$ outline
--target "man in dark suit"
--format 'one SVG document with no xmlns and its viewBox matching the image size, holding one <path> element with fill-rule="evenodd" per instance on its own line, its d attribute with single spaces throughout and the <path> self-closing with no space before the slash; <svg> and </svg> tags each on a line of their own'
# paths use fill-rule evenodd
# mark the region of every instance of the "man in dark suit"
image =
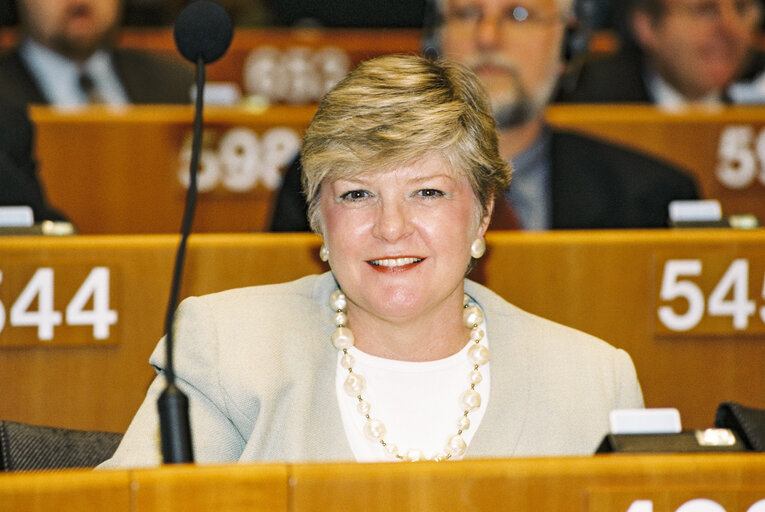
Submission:
<svg viewBox="0 0 765 512">
<path fill-rule="evenodd" d="M 675 199 L 696 199 L 698 194 L 695 182 L 689 175 L 660 161 L 602 141 L 554 129 L 545 123 L 544 111 L 564 70 L 563 53 L 564 35 L 570 21 L 573 0 L 443 0 L 443 7 L 434 40 L 439 53 L 465 64 L 481 78 L 491 100 L 498 129 L 500 154 L 512 162 L 514 169 L 513 181 L 507 194 L 497 202 L 492 229 L 518 227 L 531 230 L 665 227 L 668 223 L 668 203 Z M 296 161 L 288 171 L 273 214 L 272 227 L 273 231 L 297 231 L 307 229 L 299 184 L 299 169 Z"/>
<path fill-rule="evenodd" d="M 46 201 L 42 186 L 36 174 L 37 169 L 33 156 L 33 127 L 22 108 L 0 101 L 0 206 L 28 206 L 32 207 L 35 223 L 44 220 L 66 220 L 64 215 L 50 206 Z"/>
<path fill-rule="evenodd" d="M 21 22 L 21 36 L 19 45 L 10 52 L 0 57 L 0 96 L 19 104 L 37 103 L 63 105 L 77 105 L 94 102 L 113 104 L 138 103 L 188 103 L 194 78 L 193 70 L 179 59 L 166 58 L 143 51 L 117 49 L 113 47 L 113 40 L 119 25 L 122 8 L 122 0 L 16 0 Z"/>
<path fill-rule="evenodd" d="M 594 58 L 583 67 L 579 74 L 576 87 L 572 92 L 560 95 L 559 101 L 609 103 L 650 103 L 669 108 L 677 108 L 690 104 L 714 106 L 734 102 L 752 102 L 751 95 L 737 94 L 747 82 L 763 71 L 763 54 L 754 50 L 762 8 L 759 0 L 631 0 L 628 5 L 625 26 L 627 39 L 618 53 L 604 58 Z M 737 81 L 736 87 L 729 89 Z"/>
</svg>

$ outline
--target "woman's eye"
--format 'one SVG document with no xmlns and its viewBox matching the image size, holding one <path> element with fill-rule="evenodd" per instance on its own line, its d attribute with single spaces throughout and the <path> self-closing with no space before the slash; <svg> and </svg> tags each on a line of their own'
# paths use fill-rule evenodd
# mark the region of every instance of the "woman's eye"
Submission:
<svg viewBox="0 0 765 512">
<path fill-rule="evenodd" d="M 442 197 L 444 194 L 444 192 L 440 190 L 436 189 L 423 189 L 418 191 L 418 195 L 429 198 Z"/>
<path fill-rule="evenodd" d="M 348 201 L 354 201 L 362 199 L 369 196 L 368 192 L 364 190 L 351 190 L 340 195 L 340 199 Z"/>
</svg>

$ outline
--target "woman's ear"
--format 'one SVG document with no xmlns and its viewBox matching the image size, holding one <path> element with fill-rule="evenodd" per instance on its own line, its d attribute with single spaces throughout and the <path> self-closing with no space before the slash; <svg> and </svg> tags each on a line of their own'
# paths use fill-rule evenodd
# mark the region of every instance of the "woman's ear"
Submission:
<svg viewBox="0 0 765 512">
<path fill-rule="evenodd" d="M 482 219 L 479 228 L 478 232 L 479 236 L 484 236 L 489 226 L 491 219 L 495 203 L 495 199 L 492 197 L 486 207 L 486 215 Z"/>
</svg>

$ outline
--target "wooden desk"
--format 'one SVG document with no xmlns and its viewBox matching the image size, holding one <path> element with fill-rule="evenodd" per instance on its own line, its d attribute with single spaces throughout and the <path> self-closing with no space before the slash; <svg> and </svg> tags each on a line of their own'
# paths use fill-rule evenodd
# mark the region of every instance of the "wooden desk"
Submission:
<svg viewBox="0 0 765 512">
<path fill-rule="evenodd" d="M 765 106 L 732 107 L 714 111 L 702 110 L 677 113 L 667 113 L 648 106 L 624 105 L 554 105 L 547 110 L 547 118 L 554 125 L 584 132 L 656 155 L 691 172 L 697 179 L 704 197 L 720 199 L 725 214 L 755 213 L 765 223 Z"/>
<path fill-rule="evenodd" d="M 40 174 L 51 202 L 67 214 L 82 234 L 172 233 L 179 231 L 186 191 L 181 179 L 188 176 L 188 158 L 193 118 L 193 108 L 184 106 L 138 106 L 124 109 L 94 108 L 72 112 L 43 107 L 32 107 L 31 115 L 37 127 L 37 153 L 40 164 Z M 199 181 L 200 193 L 194 227 L 197 232 L 243 232 L 268 230 L 274 191 L 279 188 L 283 168 L 297 153 L 302 135 L 315 111 L 315 106 L 297 107 L 275 106 L 264 111 L 219 107 L 205 109 L 205 137 Z"/>
<path fill-rule="evenodd" d="M 361 510 L 371 512 L 513 511 L 618 512 L 699 512 L 703 511 L 760 512 L 765 506 L 765 454 L 738 454 L 639 456 L 614 455 L 578 458 L 472 460 L 446 463 L 330 464 L 248 464 L 232 466 L 171 466 L 154 469 L 99 472 L 70 471 L 30 474 L 0 474 L 0 512 L 78 511 L 89 509 L 117 511 L 148 511 L 296 512 Z M 701 500 L 718 508 L 702 508 Z"/>
<path fill-rule="evenodd" d="M 710 427 L 719 402 L 731 400 L 755 407 L 765 407 L 765 230 L 742 232 L 726 230 L 521 233 L 497 232 L 488 234 L 488 253 L 471 275 L 513 303 L 529 311 L 588 332 L 628 351 L 634 360 L 648 407 L 678 407 L 686 428 Z M 3 238 L 0 245 L 0 301 L 4 306 L 5 328 L 0 330 L 0 387 L 0 418 L 59 426 L 124 431 L 138 406 L 153 375 L 146 361 L 162 333 L 177 236 L 152 235 L 148 236 L 85 236 L 56 239 L 36 237 Z M 191 236 L 183 295 L 197 295 L 239 286 L 283 282 L 325 269 L 318 257 L 319 238 L 308 234 L 209 235 Z M 39 311 L 39 297 L 46 297 L 46 328 L 39 328 L 39 319 L 25 317 L 23 313 Z M 15 305 L 18 316 L 33 325 L 21 326 L 11 317 Z M 97 310 L 95 318 L 79 314 Z M 21 298 L 27 288 L 26 304 Z"/>
<path fill-rule="evenodd" d="M 264 46 L 269 46 L 282 50 L 299 47 L 307 48 L 313 51 L 330 47 L 342 50 L 347 56 L 352 67 L 363 60 L 384 54 L 395 53 L 415 53 L 419 51 L 421 44 L 420 30 L 391 28 L 377 29 L 265 28 L 235 27 L 234 35 L 230 47 L 222 58 L 207 67 L 207 79 L 211 81 L 227 81 L 243 86 L 243 68 L 247 57 L 252 50 Z M 138 49 L 157 53 L 181 59 L 176 47 L 172 27 L 135 28 L 122 28 L 117 35 L 116 45 L 121 48 Z M 13 46 L 17 39 L 16 29 L 4 27 L 0 34 L 0 49 L 4 50 Z"/>
<path fill-rule="evenodd" d="M 52 203 L 68 213 L 82 234 L 173 233 L 179 229 L 185 190 L 179 177 L 189 171 L 186 158 L 193 114 L 190 107 L 149 106 L 115 110 L 99 108 L 70 112 L 38 107 L 31 110 L 38 131 L 37 152 L 41 165 L 41 174 Z M 720 199 L 725 214 L 755 213 L 765 222 L 765 107 L 733 108 L 712 114 L 704 112 L 669 115 L 645 106 L 552 106 L 547 113 L 552 124 L 586 132 L 657 155 L 684 168 L 696 176 L 704 197 Z M 206 137 L 198 212 L 194 226 L 197 232 L 240 232 L 268 230 L 274 193 L 279 187 L 280 174 L 299 146 L 300 139 L 317 107 L 309 106 L 276 106 L 261 111 L 242 108 L 208 108 L 205 115 Z"/>
<path fill-rule="evenodd" d="M 235 29 L 231 45 L 225 55 L 218 61 L 210 65 L 207 72 L 208 80 L 234 82 L 244 88 L 243 70 L 245 61 L 252 50 L 265 46 L 270 46 L 282 51 L 298 47 L 307 48 L 312 51 L 324 48 L 336 48 L 342 50 L 347 56 L 352 68 L 364 60 L 388 53 L 418 53 L 421 43 L 419 29 L 330 29 L 308 28 L 246 28 L 240 27 Z M 171 29 L 135 29 L 123 31 L 118 43 L 121 47 L 163 52 L 169 55 L 178 55 Z"/>
</svg>

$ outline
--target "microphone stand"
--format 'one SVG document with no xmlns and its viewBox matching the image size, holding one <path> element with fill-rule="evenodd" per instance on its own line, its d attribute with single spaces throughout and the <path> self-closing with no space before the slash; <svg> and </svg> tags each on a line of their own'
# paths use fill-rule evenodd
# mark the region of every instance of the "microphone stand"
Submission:
<svg viewBox="0 0 765 512">
<path fill-rule="evenodd" d="M 166 340 L 166 361 L 165 368 L 166 386 L 159 398 L 157 404 L 159 412 L 163 462 L 167 464 L 174 463 L 190 463 L 194 461 L 188 407 L 188 397 L 175 385 L 175 374 L 173 362 L 174 326 L 174 317 L 179 295 L 188 237 L 191 231 L 197 200 L 197 177 L 201 150 L 203 121 L 204 86 L 205 82 L 205 61 L 201 54 L 197 59 L 196 66 L 197 81 L 189 182 L 184 213 L 181 228 L 181 239 L 177 252 L 165 324 Z"/>
</svg>

